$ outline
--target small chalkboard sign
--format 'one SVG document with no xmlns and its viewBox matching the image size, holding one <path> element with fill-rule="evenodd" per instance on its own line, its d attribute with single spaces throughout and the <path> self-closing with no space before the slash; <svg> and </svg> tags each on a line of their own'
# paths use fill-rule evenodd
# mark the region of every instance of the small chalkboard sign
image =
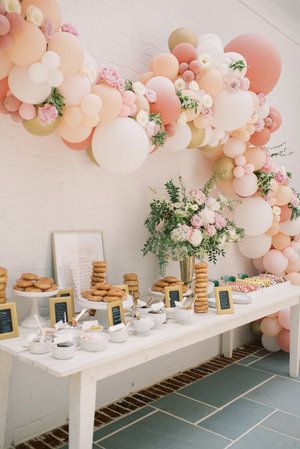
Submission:
<svg viewBox="0 0 300 449">
<path fill-rule="evenodd" d="M 217 312 L 219 314 L 229 314 L 234 313 L 234 309 L 232 297 L 232 291 L 231 287 L 227 286 L 222 286 L 218 287 L 215 287 L 214 292 L 215 290 L 215 296 Z"/>
<path fill-rule="evenodd" d="M 71 298 L 72 306 L 72 316 L 75 316 L 75 312 L 74 297 L 74 293 L 73 289 L 65 289 L 63 290 L 59 290 L 58 294 L 56 295 L 59 297 L 69 297 Z"/>
<path fill-rule="evenodd" d="M 0 305 L 0 340 L 10 338 L 16 337 L 19 335 L 17 318 L 16 309 L 15 303 L 6 303 Z"/>
<path fill-rule="evenodd" d="M 60 321 L 67 322 L 68 322 L 72 319 L 73 315 L 74 317 L 72 304 L 73 304 L 72 298 L 70 296 L 66 297 L 59 297 L 49 298 L 50 319 L 51 325 L 51 326 L 55 326 L 56 323 Z"/>
<path fill-rule="evenodd" d="M 174 302 L 181 302 L 183 298 L 182 286 L 168 286 L 170 287 L 165 287 L 165 297 L 164 299 L 166 308 L 172 308 L 176 307 L 176 303 Z"/>
<path fill-rule="evenodd" d="M 108 322 L 109 326 L 112 326 L 124 323 L 124 314 L 123 305 L 122 301 L 115 301 L 107 304 Z"/>
</svg>

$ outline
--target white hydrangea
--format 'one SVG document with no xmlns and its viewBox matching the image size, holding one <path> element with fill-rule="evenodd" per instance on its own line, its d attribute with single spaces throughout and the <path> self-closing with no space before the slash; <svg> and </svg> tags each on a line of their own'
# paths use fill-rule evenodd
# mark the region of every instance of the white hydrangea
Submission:
<svg viewBox="0 0 300 449">
<path fill-rule="evenodd" d="M 140 82 L 134 82 L 132 86 L 133 90 L 136 95 L 143 95 L 141 96 L 145 95 L 146 91 L 146 89 L 144 85 Z"/>
</svg>

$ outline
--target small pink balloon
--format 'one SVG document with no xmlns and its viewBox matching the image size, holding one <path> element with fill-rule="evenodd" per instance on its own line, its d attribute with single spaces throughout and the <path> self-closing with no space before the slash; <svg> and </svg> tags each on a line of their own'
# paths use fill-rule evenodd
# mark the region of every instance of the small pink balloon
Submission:
<svg viewBox="0 0 300 449">
<path fill-rule="evenodd" d="M 13 13 L 8 13 L 7 16 L 6 16 L 9 21 L 10 25 L 10 32 L 13 34 L 18 34 L 23 32 L 25 28 L 25 21 L 22 15 L 17 13 L 15 13 L 11 12 Z"/>
<path fill-rule="evenodd" d="M 281 251 L 275 249 L 271 249 L 263 258 L 263 263 L 267 271 L 274 274 L 281 275 L 286 269 L 288 265 L 288 260 Z"/>
<path fill-rule="evenodd" d="M 241 167 L 243 167 L 246 163 L 247 162 L 245 156 L 241 155 L 239 155 L 235 157 L 234 161 L 236 165 L 236 166 Z"/>
<path fill-rule="evenodd" d="M 122 92 L 122 96 L 123 104 L 130 106 L 134 104 L 136 99 L 136 97 L 135 93 L 129 90 Z"/>
<path fill-rule="evenodd" d="M 7 110 L 11 112 L 17 112 L 22 102 L 15 97 L 16 96 L 10 95 L 9 96 L 8 95 L 4 101 L 4 104 Z"/>
<path fill-rule="evenodd" d="M 254 172 L 254 165 L 250 163 L 247 163 L 244 167 L 245 173 L 249 175 L 250 174 Z"/>
<path fill-rule="evenodd" d="M 254 145 L 255 146 L 259 146 L 257 147 L 263 146 L 269 141 L 270 137 L 270 129 L 265 127 L 262 131 L 256 132 L 250 136 L 250 143 Z"/>
<path fill-rule="evenodd" d="M 269 127 L 270 132 L 272 133 L 276 131 L 281 125 L 282 120 L 280 112 L 275 108 L 274 107 L 270 107 L 270 111 L 268 116 L 272 121 L 271 125 Z"/>
<path fill-rule="evenodd" d="M 195 60 L 191 61 L 189 65 L 189 69 L 195 74 L 196 74 L 200 72 L 201 68 L 200 62 L 198 60 Z"/>
<path fill-rule="evenodd" d="M 16 112 L 12 112 L 10 116 L 11 116 L 11 118 L 14 122 L 18 123 L 22 122 L 22 119 L 17 111 Z"/>
<path fill-rule="evenodd" d="M 136 104 L 132 104 L 130 107 L 130 116 L 134 116 L 137 112 L 137 106 Z"/>
<path fill-rule="evenodd" d="M 291 309 L 287 308 L 282 310 L 278 313 L 278 321 L 279 323 L 284 329 L 289 330 L 290 328 L 290 310 Z"/>
<path fill-rule="evenodd" d="M 175 135 L 176 131 L 176 126 L 172 124 L 168 124 L 170 125 L 166 125 L 165 129 L 168 135 L 168 137 L 171 137 Z"/>
<path fill-rule="evenodd" d="M 183 73 L 182 78 L 185 80 L 183 81 L 189 82 L 193 81 L 195 77 L 194 73 L 190 70 L 187 70 Z"/>
<path fill-rule="evenodd" d="M 194 60 L 197 59 L 197 53 L 195 48 L 192 44 L 188 43 L 180 43 L 173 49 L 172 53 L 177 59 L 179 63 L 180 63 L 184 62 L 189 63 Z"/>
<path fill-rule="evenodd" d="M 237 178 L 239 178 L 243 177 L 245 173 L 244 168 L 240 166 L 236 166 L 233 171 L 233 175 Z"/>
<path fill-rule="evenodd" d="M 7 34 L 10 30 L 10 23 L 6 16 L 2 15 L 0 15 L 0 36 L 3 36 Z"/>
<path fill-rule="evenodd" d="M 36 109 L 34 105 L 25 103 L 22 103 L 20 106 L 18 111 L 21 118 L 25 120 L 32 120 L 36 115 Z"/>
<path fill-rule="evenodd" d="M 184 62 L 180 64 L 179 67 L 179 74 L 182 75 L 185 71 L 189 69 L 189 64 L 188 64 L 185 62 Z"/>
<path fill-rule="evenodd" d="M 257 190 L 258 186 L 257 181 L 257 177 L 252 173 L 250 174 L 245 174 L 243 177 L 239 178 L 234 178 L 232 182 L 235 193 L 242 197 L 248 197 L 253 195 Z"/>
<path fill-rule="evenodd" d="M 290 351 L 290 333 L 288 330 L 284 329 L 279 333 L 279 334 L 277 337 L 277 341 L 280 348 L 282 350 L 287 353 L 291 352 Z"/>
<path fill-rule="evenodd" d="M 290 246 L 286 248 L 283 251 L 284 256 L 289 260 L 293 261 L 294 260 L 295 260 L 296 253 L 292 247 Z"/>
<path fill-rule="evenodd" d="M 12 38 L 9 34 L 7 34 L 3 36 L 0 36 L 0 50 L 7 50 L 11 47 L 13 43 L 13 39 Z"/>
<path fill-rule="evenodd" d="M 281 207 L 280 222 L 283 223 L 289 221 L 291 218 L 292 213 L 292 209 L 290 208 L 286 205 L 282 206 Z"/>
<path fill-rule="evenodd" d="M 122 117 L 128 117 L 130 114 L 130 110 L 131 112 L 130 106 L 129 106 L 125 104 L 123 104 L 119 115 Z"/>
</svg>

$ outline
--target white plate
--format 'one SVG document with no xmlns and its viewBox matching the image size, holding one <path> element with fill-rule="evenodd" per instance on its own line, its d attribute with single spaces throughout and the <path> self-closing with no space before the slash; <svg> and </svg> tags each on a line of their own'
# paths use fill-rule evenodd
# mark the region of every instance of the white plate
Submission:
<svg viewBox="0 0 300 449">
<path fill-rule="evenodd" d="M 56 295 L 59 291 L 58 289 L 54 291 L 44 292 L 31 292 L 19 291 L 12 289 L 12 292 L 17 296 L 30 299 L 35 298 L 46 298 L 51 297 Z"/>
<path fill-rule="evenodd" d="M 107 309 L 107 306 L 109 303 L 102 301 L 90 301 L 84 298 L 80 297 L 79 296 L 78 302 L 83 306 L 88 309 L 103 310 Z M 127 295 L 126 299 L 121 302 L 123 302 L 123 306 L 124 308 L 128 308 L 132 306 L 133 304 L 133 300 L 131 295 Z"/>
</svg>

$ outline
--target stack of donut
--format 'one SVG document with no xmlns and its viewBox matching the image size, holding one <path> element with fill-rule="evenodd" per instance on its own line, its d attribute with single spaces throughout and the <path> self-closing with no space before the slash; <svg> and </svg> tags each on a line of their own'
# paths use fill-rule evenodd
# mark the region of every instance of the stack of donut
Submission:
<svg viewBox="0 0 300 449">
<path fill-rule="evenodd" d="M 188 290 L 188 285 L 185 285 L 181 280 L 174 276 L 167 276 L 165 277 L 160 279 L 154 283 L 151 289 L 153 292 L 157 292 L 164 293 L 165 291 L 165 287 L 170 287 L 181 286 L 182 288 L 183 293 L 186 293 Z"/>
<path fill-rule="evenodd" d="M 195 294 L 194 309 L 195 313 L 204 313 L 208 312 L 208 297 L 207 293 L 208 281 L 207 264 L 202 262 L 194 264 L 195 277 L 195 281 L 194 294 Z"/>
<path fill-rule="evenodd" d="M 136 302 L 138 300 L 140 296 L 139 287 L 139 282 L 137 274 L 133 273 L 126 273 L 123 275 L 124 283 L 124 284 L 128 285 L 130 296 L 131 294 Z"/>
<path fill-rule="evenodd" d="M 103 261 L 95 261 L 92 263 L 93 267 L 93 268 L 91 280 L 91 285 L 92 287 L 96 285 L 98 283 L 104 283 L 106 282 L 106 278 L 107 262 Z"/>
<path fill-rule="evenodd" d="M 18 291 L 22 291 L 32 293 L 36 293 L 56 291 L 59 288 L 54 283 L 54 279 L 45 277 L 40 277 L 36 274 L 32 273 L 22 273 L 21 278 L 17 280 L 13 288 L 14 290 Z"/>
<path fill-rule="evenodd" d="M 4 267 L 0 267 L 0 304 L 5 303 L 7 299 L 6 294 L 6 289 L 8 277 L 7 275 L 7 271 Z"/>
<path fill-rule="evenodd" d="M 81 292 L 81 296 L 86 299 L 90 301 L 99 302 L 101 301 L 106 302 L 111 302 L 126 299 L 126 294 L 122 289 L 112 286 L 112 284 L 104 283 L 96 283 L 92 289 Z"/>
</svg>

